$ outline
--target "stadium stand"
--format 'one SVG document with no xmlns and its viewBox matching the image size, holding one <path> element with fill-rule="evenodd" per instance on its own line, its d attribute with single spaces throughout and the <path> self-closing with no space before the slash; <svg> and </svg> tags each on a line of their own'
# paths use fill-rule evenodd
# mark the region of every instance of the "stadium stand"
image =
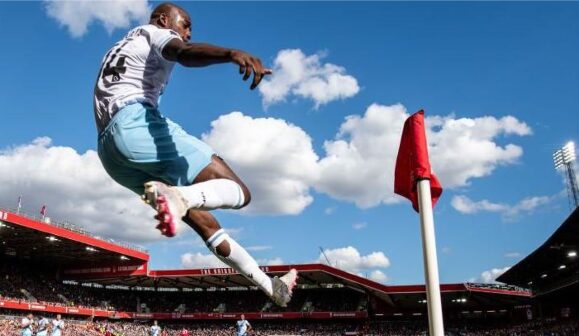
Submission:
<svg viewBox="0 0 579 336">
<path fill-rule="evenodd" d="M 423 335 L 428 334 L 425 285 L 387 286 L 323 264 L 266 266 L 262 269 L 271 275 L 280 274 L 295 266 L 302 276 L 292 302 L 286 309 L 275 306 L 244 278 L 230 269 L 150 270 L 148 266 L 149 256 L 145 250 L 91 235 L 84 230 L 42 221 L 9 211 L 0 210 L 0 335 L 18 335 L 18 320 L 29 312 L 53 317 L 56 313 L 64 314 L 68 328 L 64 336 L 89 335 L 125 336 L 144 335 L 154 318 L 159 320 L 167 335 L 178 335 L 183 328 L 189 329 L 190 335 L 233 335 L 233 323 L 243 312 L 255 328 L 255 335 Z M 441 285 L 446 330 L 449 335 L 579 335 L 577 320 L 577 281 L 573 280 L 577 273 L 577 259 L 568 256 L 574 240 L 576 245 L 579 214 L 575 211 L 545 244 L 503 275 L 505 284 L 462 283 Z M 538 273 L 553 269 L 553 263 L 547 263 L 541 253 L 555 253 L 566 262 L 567 267 L 551 277 L 526 290 L 525 282 L 536 281 Z"/>
</svg>

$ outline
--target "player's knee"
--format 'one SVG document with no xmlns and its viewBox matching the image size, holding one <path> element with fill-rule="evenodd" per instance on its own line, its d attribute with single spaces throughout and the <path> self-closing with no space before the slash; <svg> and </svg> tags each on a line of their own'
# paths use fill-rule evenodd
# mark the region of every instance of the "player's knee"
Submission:
<svg viewBox="0 0 579 336">
<path fill-rule="evenodd" d="M 227 257 L 229 256 L 231 252 L 231 248 L 227 240 L 225 240 L 219 244 L 215 249 L 215 252 L 221 256 L 223 257 Z"/>
<path fill-rule="evenodd" d="M 215 218 L 205 211 L 202 211 L 190 209 L 187 213 L 183 220 L 196 231 L 200 236 L 204 238 L 208 238 L 211 233 L 219 229 L 220 227 Z"/>
</svg>

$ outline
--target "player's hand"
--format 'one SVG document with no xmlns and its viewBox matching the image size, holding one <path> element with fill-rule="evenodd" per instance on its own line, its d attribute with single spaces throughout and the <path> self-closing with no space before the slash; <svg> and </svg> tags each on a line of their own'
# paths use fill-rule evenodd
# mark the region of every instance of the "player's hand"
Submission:
<svg viewBox="0 0 579 336">
<path fill-rule="evenodd" d="M 258 86 L 265 75 L 270 75 L 273 73 L 271 69 L 264 68 L 262 64 L 260 59 L 253 56 L 243 51 L 239 50 L 231 50 L 231 57 L 233 62 L 239 65 L 239 73 L 243 75 L 243 80 L 247 80 L 251 76 L 252 72 L 254 75 L 252 83 L 250 87 L 251 90 L 255 89 Z"/>
</svg>

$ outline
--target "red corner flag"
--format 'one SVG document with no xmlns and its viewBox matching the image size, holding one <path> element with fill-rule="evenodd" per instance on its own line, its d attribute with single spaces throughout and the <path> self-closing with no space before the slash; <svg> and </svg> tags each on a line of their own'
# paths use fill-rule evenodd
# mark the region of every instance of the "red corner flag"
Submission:
<svg viewBox="0 0 579 336">
<path fill-rule="evenodd" d="M 412 202 L 414 209 L 419 213 L 418 200 L 418 195 L 416 186 L 417 180 L 430 179 L 432 202 L 433 208 L 442 193 L 442 187 L 436 176 L 431 173 L 431 168 L 429 160 L 427 144 L 424 125 L 424 111 L 420 110 L 405 121 L 396 163 L 395 171 L 394 192 L 408 199 Z"/>
</svg>

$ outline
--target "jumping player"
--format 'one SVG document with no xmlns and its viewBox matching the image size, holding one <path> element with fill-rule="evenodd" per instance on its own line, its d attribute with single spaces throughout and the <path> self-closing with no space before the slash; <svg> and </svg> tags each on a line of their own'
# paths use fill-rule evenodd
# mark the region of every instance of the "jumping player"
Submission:
<svg viewBox="0 0 579 336">
<path fill-rule="evenodd" d="M 286 306 L 290 299 L 297 277 L 297 271 L 293 269 L 281 278 L 269 278 L 245 249 L 225 232 L 212 214 L 206 211 L 216 209 L 241 209 L 250 202 L 250 193 L 247 187 L 225 162 L 206 144 L 188 134 L 179 126 L 161 114 L 157 108 L 159 99 L 164 90 L 175 62 L 185 67 L 201 67 L 222 63 L 235 63 L 246 81 L 253 74 L 252 89 L 258 86 L 264 76 L 271 74 L 271 70 L 264 68 L 259 59 L 241 50 L 231 49 L 200 43 L 188 43 L 191 36 L 191 19 L 185 10 L 171 3 L 163 3 L 153 10 L 149 24 L 137 27 L 132 30 L 109 50 L 103 59 L 94 92 L 94 112 L 99 133 L 98 154 L 105 169 L 114 180 L 138 194 L 157 211 L 158 228 L 164 236 L 175 236 L 178 221 L 183 220 L 202 237 L 211 251 L 226 264 L 235 269 L 259 287 L 278 305 Z"/>
</svg>

